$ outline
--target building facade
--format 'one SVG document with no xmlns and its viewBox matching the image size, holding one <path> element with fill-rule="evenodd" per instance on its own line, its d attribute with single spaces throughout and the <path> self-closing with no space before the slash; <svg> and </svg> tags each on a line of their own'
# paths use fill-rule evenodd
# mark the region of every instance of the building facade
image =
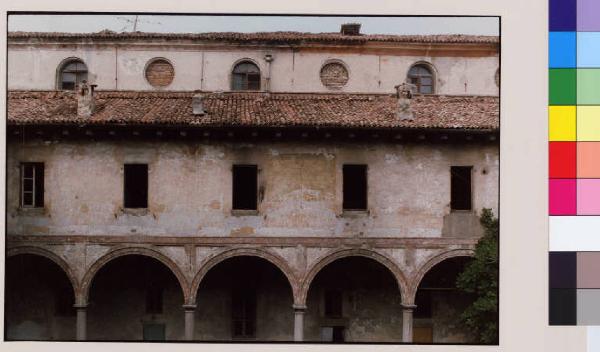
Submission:
<svg viewBox="0 0 600 352">
<path fill-rule="evenodd" d="M 356 25 L 344 25 L 340 33 L 216 33 L 180 34 L 103 32 L 82 34 L 12 32 L 8 38 L 7 232 L 6 331 L 7 339 L 78 340 L 180 340 L 406 342 L 474 342 L 457 319 L 471 299 L 455 289 L 453 279 L 471 256 L 482 230 L 477 218 L 484 207 L 498 212 L 499 158 L 499 41 L 498 37 L 362 35 Z"/>
</svg>

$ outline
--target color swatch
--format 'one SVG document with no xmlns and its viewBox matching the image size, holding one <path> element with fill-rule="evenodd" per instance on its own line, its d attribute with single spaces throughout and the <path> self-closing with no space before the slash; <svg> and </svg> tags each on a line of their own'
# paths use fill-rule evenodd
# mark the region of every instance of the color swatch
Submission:
<svg viewBox="0 0 600 352">
<path fill-rule="evenodd" d="M 600 266 L 600 252 L 550 252 L 549 261 L 550 275 L 549 279 L 550 283 L 550 325 L 600 325 L 600 276 L 597 271 Z"/>
<path fill-rule="evenodd" d="M 550 0 L 549 65 L 549 213 L 550 217 L 549 296 L 549 325 L 600 325 L 600 0 Z"/>
</svg>

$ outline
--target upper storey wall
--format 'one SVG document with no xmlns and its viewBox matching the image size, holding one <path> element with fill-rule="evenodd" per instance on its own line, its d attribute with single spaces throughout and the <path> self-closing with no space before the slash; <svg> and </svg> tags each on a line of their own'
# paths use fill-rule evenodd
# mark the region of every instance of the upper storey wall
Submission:
<svg viewBox="0 0 600 352">
<path fill-rule="evenodd" d="M 13 139 L 7 145 L 7 234 L 12 235 L 121 235 L 190 236 L 361 237 L 424 238 L 471 237 L 482 208 L 491 208 L 498 215 L 499 150 L 494 143 L 448 144 L 415 144 L 314 142 L 309 145 L 305 142 L 204 143 L 195 141 L 160 142 L 152 141 L 63 141 L 57 143 L 40 140 L 17 141 Z M 232 165 L 254 164 L 258 166 L 258 214 L 244 216 L 232 214 Z M 132 214 L 123 209 L 124 164 L 141 163 L 148 165 L 148 213 Z M 346 215 L 343 209 L 343 167 L 347 164 L 367 164 L 367 212 Z M 20 209 L 20 166 L 21 162 L 44 162 L 44 209 Z M 472 211 L 451 210 L 451 166 L 472 166 Z"/>
<path fill-rule="evenodd" d="M 255 62 L 261 69 L 261 87 L 265 89 L 269 72 L 268 65 L 264 58 L 267 53 L 273 55 L 270 71 L 270 90 L 276 92 L 335 92 L 394 93 L 394 86 L 405 81 L 410 67 L 417 62 L 428 62 L 433 68 L 435 79 L 435 93 L 450 95 L 498 95 L 499 89 L 495 79 L 496 72 L 499 67 L 499 55 L 492 49 L 485 50 L 453 49 L 433 50 L 423 45 L 417 49 L 387 49 L 328 46 L 315 47 L 254 46 L 230 45 L 212 46 L 135 43 L 121 44 L 82 43 L 78 44 L 60 44 L 10 43 L 8 50 L 8 87 L 12 90 L 52 90 L 57 88 L 58 69 L 65 58 L 78 57 L 88 66 L 90 80 L 98 84 L 98 89 L 139 90 L 156 90 L 145 78 L 144 71 L 150 59 L 163 56 L 173 64 L 175 74 L 173 82 L 160 90 L 184 90 L 227 91 L 231 89 L 231 72 L 236 62 L 247 58 Z M 323 65 L 332 60 L 340 60 L 347 68 L 350 78 L 344 87 L 336 89 L 329 88 L 323 85 L 320 78 L 320 71 Z"/>
</svg>

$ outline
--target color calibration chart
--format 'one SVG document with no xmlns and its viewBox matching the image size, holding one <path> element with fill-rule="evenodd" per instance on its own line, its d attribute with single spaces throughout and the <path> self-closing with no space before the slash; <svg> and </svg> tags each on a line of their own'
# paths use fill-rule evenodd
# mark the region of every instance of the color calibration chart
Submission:
<svg viewBox="0 0 600 352">
<path fill-rule="evenodd" d="M 600 0 L 550 0 L 549 41 L 549 218 L 550 234 L 549 273 L 549 325 L 600 325 Z"/>
</svg>

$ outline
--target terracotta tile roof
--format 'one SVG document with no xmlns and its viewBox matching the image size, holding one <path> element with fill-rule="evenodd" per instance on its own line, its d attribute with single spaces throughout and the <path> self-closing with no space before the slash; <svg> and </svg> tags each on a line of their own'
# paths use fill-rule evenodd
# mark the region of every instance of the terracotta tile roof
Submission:
<svg viewBox="0 0 600 352">
<path fill-rule="evenodd" d="M 338 33 L 278 32 L 255 32 L 251 33 L 229 32 L 183 33 L 117 32 L 105 30 L 100 32 L 90 33 L 33 32 L 8 32 L 8 39 L 19 39 L 38 38 L 64 40 L 77 39 L 110 40 L 145 39 L 174 40 L 213 41 L 238 42 L 264 42 L 268 43 L 277 42 L 293 43 L 314 42 L 343 42 L 349 44 L 360 44 L 368 42 L 426 43 L 450 43 L 473 44 L 499 44 L 499 36 L 451 35 L 395 35 L 375 34 L 345 35 Z"/>
<path fill-rule="evenodd" d="M 92 118 L 77 117 L 76 98 L 74 92 L 50 91 L 10 91 L 8 95 L 8 123 L 17 125 L 46 124 L 133 125 L 171 125 L 219 127 L 242 126 L 265 127 L 332 127 L 355 128 L 423 128 L 460 129 L 497 129 L 499 125 L 499 98 L 490 96 L 462 96 L 416 95 L 411 102 L 416 119 L 400 121 L 395 115 L 397 100 L 392 94 L 361 94 L 339 93 L 334 94 L 286 93 L 238 92 L 204 93 L 203 103 L 207 114 L 202 116 L 192 114 L 192 92 L 96 91 L 97 106 Z"/>
</svg>

